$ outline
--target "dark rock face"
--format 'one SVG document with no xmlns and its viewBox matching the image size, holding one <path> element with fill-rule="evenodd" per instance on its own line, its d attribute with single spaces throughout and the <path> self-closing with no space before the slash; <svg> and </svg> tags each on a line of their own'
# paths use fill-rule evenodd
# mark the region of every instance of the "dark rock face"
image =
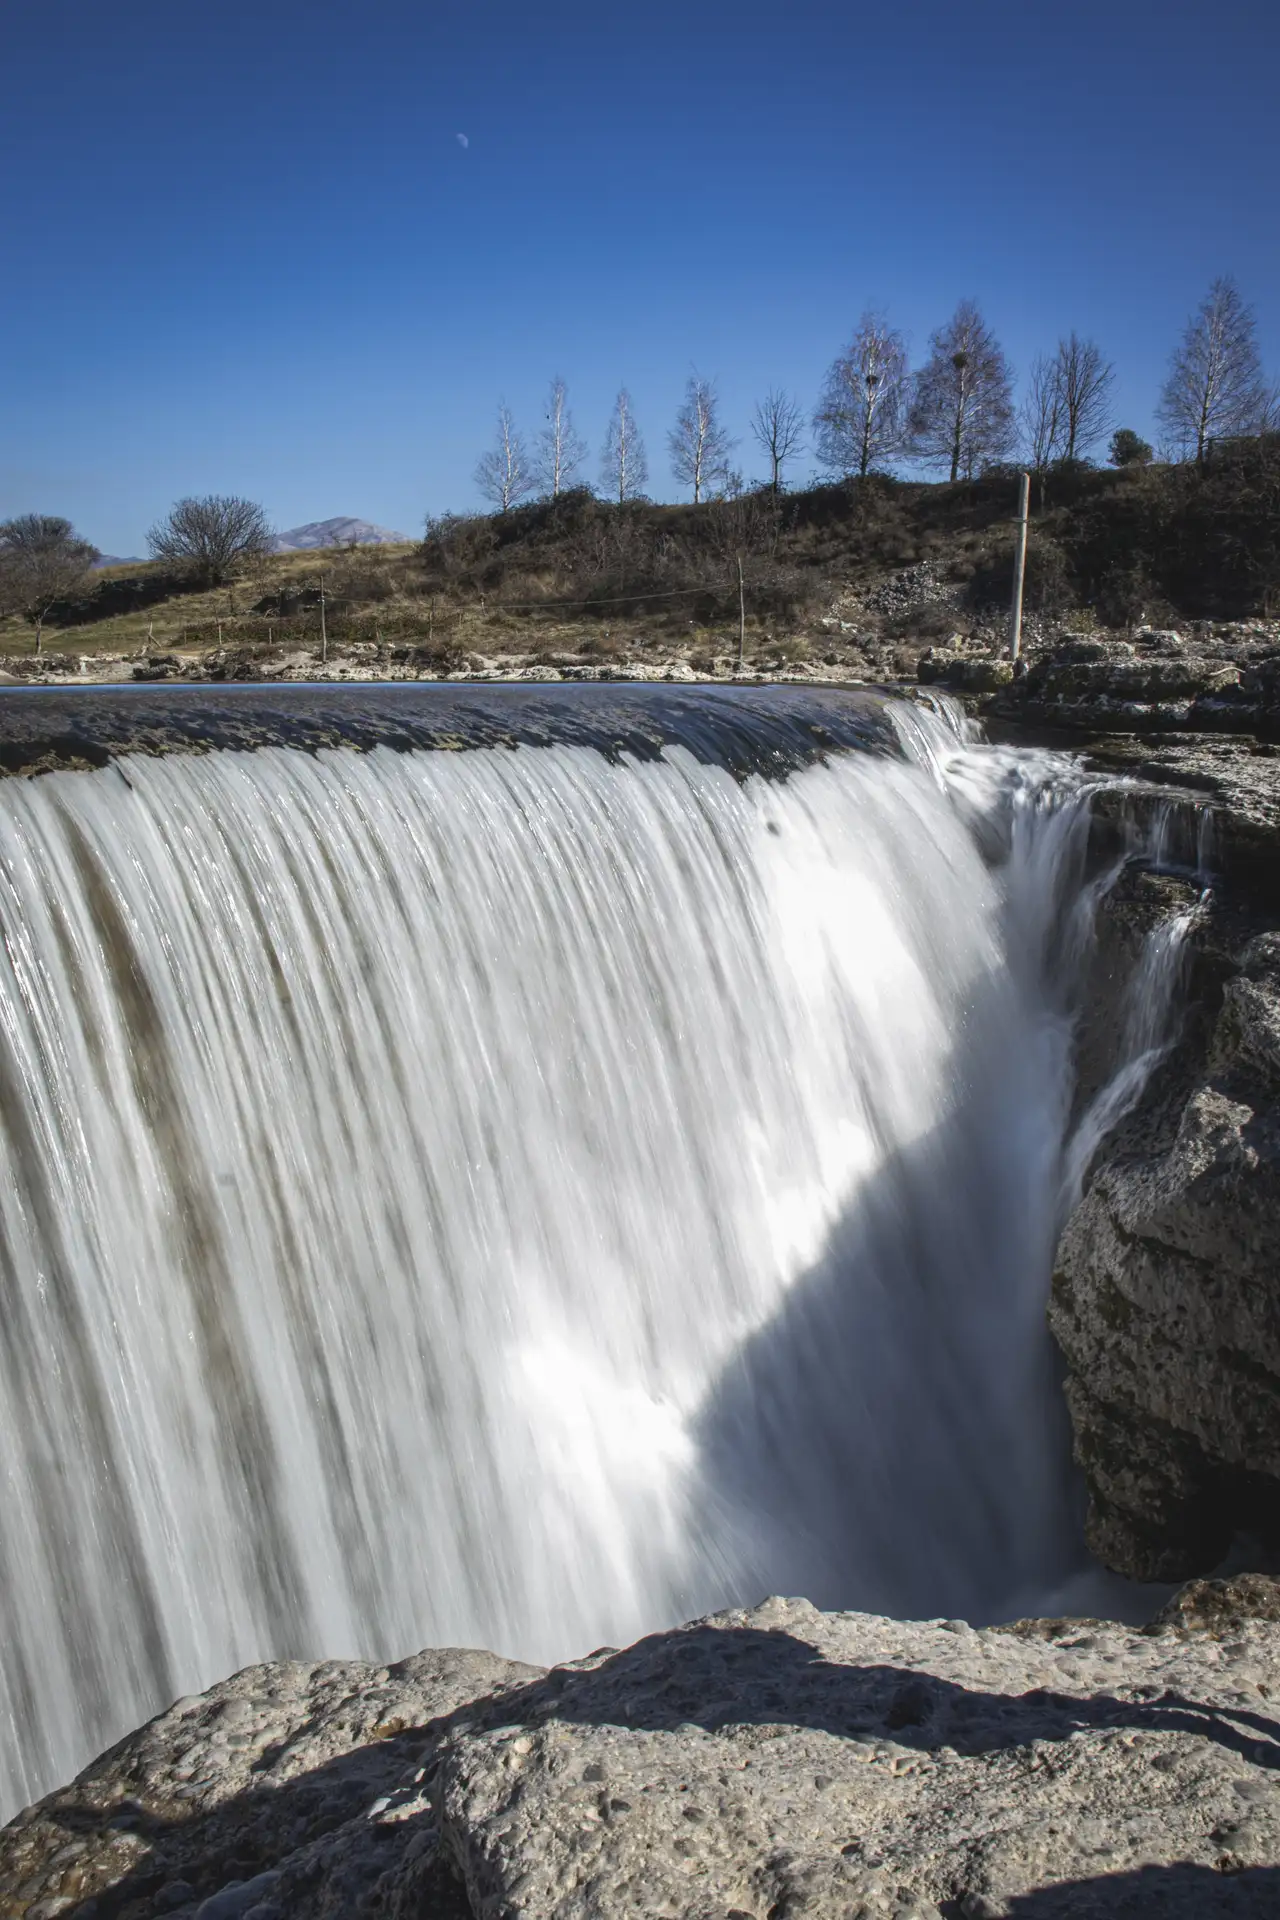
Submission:
<svg viewBox="0 0 1280 1920">
<path fill-rule="evenodd" d="M 1067 635 L 1033 652 L 1020 676 L 978 706 L 997 727 L 1082 749 L 1097 767 L 1155 784 L 1171 802 L 1168 856 L 1185 869 L 1208 868 L 1214 881 L 1190 937 L 1182 1023 L 1176 1043 L 1135 1110 L 1103 1144 L 1060 1245 L 1049 1318 L 1067 1364 L 1066 1394 L 1090 1498 L 1088 1540 L 1104 1563 L 1132 1577 L 1154 1581 L 1209 1573 L 1235 1538 L 1248 1537 L 1248 1553 L 1280 1552 L 1280 747 L 1280 626 L 1257 622 L 1233 627 L 1196 623 L 1188 634 L 1143 629 L 1124 641 L 1100 634 Z M 1079 1056 L 1085 1089 L 1105 1078 L 1125 983 L 1154 919 L 1178 904 L 1179 882 L 1148 876 L 1124 883 L 1104 908 L 1102 950 Z M 1098 800 L 1099 831 L 1131 801 L 1116 792 Z M 1201 883 L 1185 883 L 1180 904 L 1194 900 Z"/>
<path fill-rule="evenodd" d="M 1067 1363 L 1066 1394 L 1090 1498 L 1088 1541 L 1105 1564 L 1132 1577 L 1155 1581 L 1210 1573 L 1239 1535 L 1252 1555 L 1280 1550 L 1280 931 L 1280 764 L 1256 741 L 1182 735 L 1153 742 L 1116 738 L 1089 742 L 1092 758 L 1116 771 L 1133 772 L 1194 803 L 1211 834 L 1183 830 L 1179 853 L 1194 863 L 1197 839 L 1215 878 L 1189 939 L 1178 1039 L 1136 1109 L 1104 1143 L 1059 1248 L 1049 1319 Z M 1144 936 L 1160 916 L 1197 898 L 1200 884 L 1144 874 L 1124 881 L 1105 909 L 1100 964 L 1080 1058 L 1086 1084 L 1097 1085 L 1115 1048 L 1115 1013 Z"/>
<path fill-rule="evenodd" d="M 1234 955 L 1202 953 L 1196 982 L 1205 999 L 1191 1011 L 1185 1038 L 1140 1106 L 1107 1144 L 1060 1245 L 1049 1319 L 1069 1366 L 1067 1396 L 1092 1498 L 1089 1544 L 1108 1565 L 1139 1579 L 1170 1579 L 1212 1568 L 1239 1530 L 1270 1532 L 1280 1514 L 1280 994 L 1280 935 L 1258 934 Z"/>
</svg>

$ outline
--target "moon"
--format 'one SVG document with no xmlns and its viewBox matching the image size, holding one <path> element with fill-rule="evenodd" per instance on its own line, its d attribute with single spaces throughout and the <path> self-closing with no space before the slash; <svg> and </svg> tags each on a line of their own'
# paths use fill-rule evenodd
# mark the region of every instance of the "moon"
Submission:
<svg viewBox="0 0 1280 1920">
<path fill-rule="evenodd" d="M 465 151 L 469 146 L 469 137 L 464 133 L 459 132 L 455 136 L 458 143 Z"/>
</svg>

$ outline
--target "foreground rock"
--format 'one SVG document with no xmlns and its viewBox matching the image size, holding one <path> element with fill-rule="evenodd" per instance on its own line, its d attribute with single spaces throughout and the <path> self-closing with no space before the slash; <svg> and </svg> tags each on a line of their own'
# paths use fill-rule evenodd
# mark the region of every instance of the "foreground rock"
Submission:
<svg viewBox="0 0 1280 1920">
<path fill-rule="evenodd" d="M 1106 1915 L 1271 1915 L 1280 1910 L 1280 1587 L 1260 1580 L 1194 1588 L 1145 1633 L 1087 1621 L 1028 1622 L 978 1633 L 960 1623 L 904 1624 L 777 1599 L 544 1673 L 478 1653 L 429 1653 L 385 1669 L 350 1663 L 261 1666 L 173 1708 L 10 1826 L 0 1838 L 0 1910 L 9 1915 L 198 1916 L 198 1920 L 264 1920 L 362 1913 L 428 1920 L 619 1916 L 749 1920 L 1018 1916 L 1031 1920 Z"/>
</svg>

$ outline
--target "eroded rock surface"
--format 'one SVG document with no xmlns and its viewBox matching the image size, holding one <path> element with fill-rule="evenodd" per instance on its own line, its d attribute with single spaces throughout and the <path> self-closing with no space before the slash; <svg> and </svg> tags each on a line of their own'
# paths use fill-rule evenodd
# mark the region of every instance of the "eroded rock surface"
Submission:
<svg viewBox="0 0 1280 1920">
<path fill-rule="evenodd" d="M 1274 1549 L 1280 1511 L 1280 934 L 1268 931 L 1244 937 L 1229 912 L 1216 919 L 1211 909 L 1193 938 L 1189 996 L 1179 1043 L 1136 1109 L 1106 1143 L 1059 1246 L 1049 1320 L 1068 1364 L 1067 1398 L 1090 1493 L 1089 1542 L 1104 1563 L 1139 1580 L 1177 1579 L 1212 1570 L 1240 1533 Z"/>
<path fill-rule="evenodd" d="M 1201 1585 L 1146 1632 L 1090 1621 L 1033 1621 L 977 1633 L 960 1622 L 901 1623 L 778 1599 L 543 1673 L 479 1653 L 437 1652 L 382 1669 L 347 1663 L 263 1666 L 172 1708 L 0 1835 L 0 1912 L 49 1920 L 62 1913 L 246 1920 L 365 1914 L 419 1920 L 612 1920 L 841 1920 L 1142 1915 L 1271 1915 L 1280 1909 L 1280 1628 L 1275 1583 L 1254 1580 L 1228 1591 Z"/>
<path fill-rule="evenodd" d="M 1181 731 L 1254 735 L 1267 740 L 1280 740 L 1280 631 L 1273 622 L 1256 622 L 1241 626 L 1200 624 L 1190 633 L 1141 628 L 1130 641 L 1104 635 L 1061 636 L 1029 650 L 1021 674 L 997 694 L 990 711 L 1000 718 L 1087 732 L 1124 734 Z"/>
</svg>

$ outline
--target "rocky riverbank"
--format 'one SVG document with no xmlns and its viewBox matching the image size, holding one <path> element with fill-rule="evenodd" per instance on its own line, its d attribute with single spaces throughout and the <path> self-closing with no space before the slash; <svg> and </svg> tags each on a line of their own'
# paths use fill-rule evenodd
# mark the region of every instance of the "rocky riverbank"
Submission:
<svg viewBox="0 0 1280 1920">
<path fill-rule="evenodd" d="M 1060 1245 L 1049 1318 L 1067 1365 L 1066 1393 L 1090 1496 L 1089 1543 L 1105 1564 L 1136 1579 L 1175 1579 L 1210 1571 L 1228 1551 L 1252 1565 L 1274 1565 L 1280 1546 L 1280 977 L 1280 639 L 1273 623 L 1181 633 L 1143 630 L 1127 641 L 1072 635 L 1037 649 L 1018 678 L 1001 665 L 997 690 L 971 702 L 996 729 L 1073 746 L 1101 769 L 1155 783 L 1146 805 L 1168 805 L 1168 875 L 1129 875 L 1107 903 L 1093 1008 L 1116 1011 L 1149 927 L 1178 908 L 1191 911 L 1174 1044 L 1135 1110 L 1104 1140 Z M 964 690 L 983 677 L 970 663 L 936 657 L 921 664 L 924 677 Z M 1119 793 L 1101 799 L 1103 817 L 1127 804 Z"/>
<path fill-rule="evenodd" d="M 960 1621 L 907 1624 L 776 1599 L 545 1671 L 474 1652 L 435 1651 L 383 1668 L 343 1662 L 260 1666 L 172 1707 L 0 1834 L 0 1913 L 45 1920 L 75 1913 L 82 1920 L 305 1920 L 360 1914 L 395 1920 L 887 1920 L 1096 1920 L 1096 1916 L 1266 1916 L 1280 1909 L 1280 1586 L 1249 1579 L 1188 1589 L 1142 1632 L 1086 1620 L 1030 1621 L 978 1633 Z"/>
</svg>

